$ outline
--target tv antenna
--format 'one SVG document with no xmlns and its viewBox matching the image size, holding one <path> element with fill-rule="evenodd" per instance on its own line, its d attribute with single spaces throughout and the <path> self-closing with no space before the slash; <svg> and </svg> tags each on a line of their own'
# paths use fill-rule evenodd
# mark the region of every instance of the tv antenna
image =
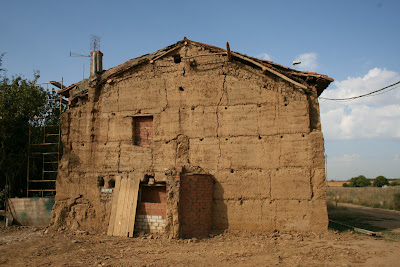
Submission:
<svg viewBox="0 0 400 267">
<path fill-rule="evenodd" d="M 93 34 L 91 34 L 90 37 L 90 49 L 91 51 L 95 51 L 100 50 L 101 37 L 97 35 Z"/>
<path fill-rule="evenodd" d="M 100 50 L 100 47 L 101 37 L 97 35 L 93 34 L 91 34 L 90 37 L 90 51 L 93 51 Z M 86 57 L 90 58 L 92 56 L 73 52 L 70 52 L 69 56 L 72 57 Z M 85 79 L 85 65 L 83 62 L 83 79 Z"/>
</svg>

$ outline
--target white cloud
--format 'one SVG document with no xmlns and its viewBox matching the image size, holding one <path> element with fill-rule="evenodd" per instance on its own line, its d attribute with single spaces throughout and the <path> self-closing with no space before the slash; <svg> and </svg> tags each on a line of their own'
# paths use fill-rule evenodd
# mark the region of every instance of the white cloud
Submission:
<svg viewBox="0 0 400 267">
<path fill-rule="evenodd" d="M 261 53 L 257 55 L 256 58 L 259 58 L 265 60 L 271 61 L 272 59 L 272 57 L 267 53 Z"/>
<path fill-rule="evenodd" d="M 350 154 L 343 154 L 345 155 L 333 157 L 331 160 L 331 161 L 348 163 L 353 162 L 360 159 L 360 155 L 358 154 L 354 154 L 348 155 Z"/>
<path fill-rule="evenodd" d="M 301 63 L 302 64 L 298 65 L 298 69 L 308 71 L 314 71 L 316 70 L 318 66 L 317 59 L 317 53 L 312 52 L 310 53 L 306 53 L 298 55 L 295 60 L 301 61 Z"/>
<path fill-rule="evenodd" d="M 399 88 L 384 94 L 373 97 L 364 97 L 356 100 L 345 102 L 339 102 L 320 99 L 321 119 L 324 134 L 326 139 L 360 139 L 383 138 L 400 138 L 400 88 Z M 335 88 L 324 91 L 321 97 L 332 98 L 344 98 L 364 94 L 384 87 L 400 80 L 400 74 L 395 72 L 384 69 L 374 68 L 369 71 L 364 77 L 350 77 L 345 80 L 334 82 Z"/>
</svg>

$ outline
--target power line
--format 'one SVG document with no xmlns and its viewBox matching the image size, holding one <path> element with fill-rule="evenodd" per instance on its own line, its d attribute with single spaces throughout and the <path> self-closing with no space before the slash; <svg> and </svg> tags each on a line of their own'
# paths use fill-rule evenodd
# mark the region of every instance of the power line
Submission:
<svg viewBox="0 0 400 267">
<path fill-rule="evenodd" d="M 400 81 L 399 81 L 395 83 L 375 91 L 365 94 L 357 96 L 346 98 L 331 98 L 319 97 L 319 98 L 324 100 L 339 101 L 349 101 L 360 98 L 370 96 L 374 96 L 382 94 L 388 92 L 397 88 L 400 87 Z M 384 92 L 381 92 L 381 91 L 388 89 L 389 88 L 390 88 L 390 89 Z M 379 92 L 380 92 L 382 93 L 377 94 L 375 94 Z M 395 87 L 392 86 L 398 85 Z M 389 87 L 393 87 L 393 88 L 391 88 Z"/>
</svg>

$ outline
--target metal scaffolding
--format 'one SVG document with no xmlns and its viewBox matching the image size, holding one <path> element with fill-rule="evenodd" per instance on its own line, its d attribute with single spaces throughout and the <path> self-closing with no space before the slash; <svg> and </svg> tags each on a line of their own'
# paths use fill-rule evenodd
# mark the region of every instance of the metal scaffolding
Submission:
<svg viewBox="0 0 400 267">
<path fill-rule="evenodd" d="M 59 162 L 62 154 L 61 137 L 61 128 L 60 121 L 63 110 L 63 105 L 66 101 L 61 96 L 58 96 L 54 88 L 63 89 L 63 80 L 59 81 L 54 81 L 35 84 L 38 85 L 46 85 L 46 90 L 47 94 L 45 111 L 43 117 L 30 117 L 27 170 L 27 197 L 51 197 L 55 196 L 56 190 L 56 181 Z M 50 92 L 49 86 L 54 86 Z"/>
</svg>

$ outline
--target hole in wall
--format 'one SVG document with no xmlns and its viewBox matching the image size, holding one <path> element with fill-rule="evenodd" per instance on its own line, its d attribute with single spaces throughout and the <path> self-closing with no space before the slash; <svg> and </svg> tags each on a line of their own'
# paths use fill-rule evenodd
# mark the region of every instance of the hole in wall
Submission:
<svg viewBox="0 0 400 267">
<path fill-rule="evenodd" d="M 147 183 L 149 183 L 149 182 L 151 178 L 154 183 L 154 175 L 146 174 L 145 173 L 143 181 Z"/>
<path fill-rule="evenodd" d="M 302 137 L 305 137 L 304 133 L 303 135 L 302 133 Z"/>
<path fill-rule="evenodd" d="M 178 64 L 179 62 L 180 64 L 182 59 L 181 56 L 178 54 L 174 55 L 173 54 L 174 62 L 174 63 Z"/>
<path fill-rule="evenodd" d="M 258 138 L 261 140 L 262 138 L 259 134 Z"/>
<path fill-rule="evenodd" d="M 184 91 L 184 88 L 180 86 L 179 89 L 180 91 Z"/>
<path fill-rule="evenodd" d="M 228 141 L 230 139 L 227 138 L 224 140 Z"/>
<path fill-rule="evenodd" d="M 287 106 L 289 104 L 285 103 L 284 106 Z"/>
<path fill-rule="evenodd" d="M 225 111 L 226 110 L 229 108 L 225 107 Z"/>
<path fill-rule="evenodd" d="M 284 136 L 281 136 L 281 140 L 283 137 Z"/>
<path fill-rule="evenodd" d="M 103 187 L 104 185 L 104 178 L 102 177 L 98 177 L 97 183 L 98 187 Z"/>
<path fill-rule="evenodd" d="M 261 107 L 261 104 L 258 104 L 258 107 Z"/>
<path fill-rule="evenodd" d="M 200 138 L 200 141 L 203 141 L 204 139 L 205 138 Z"/>
<path fill-rule="evenodd" d="M 243 205 L 243 199 L 240 199 L 240 205 Z"/>
<path fill-rule="evenodd" d="M 114 179 L 110 179 L 108 182 L 108 188 L 114 188 L 115 186 L 115 180 Z"/>
<path fill-rule="evenodd" d="M 230 172 L 233 173 L 234 173 L 234 170 L 232 168 Z"/>
<path fill-rule="evenodd" d="M 196 108 L 193 106 L 192 105 L 191 110 L 194 110 Z"/>
</svg>

